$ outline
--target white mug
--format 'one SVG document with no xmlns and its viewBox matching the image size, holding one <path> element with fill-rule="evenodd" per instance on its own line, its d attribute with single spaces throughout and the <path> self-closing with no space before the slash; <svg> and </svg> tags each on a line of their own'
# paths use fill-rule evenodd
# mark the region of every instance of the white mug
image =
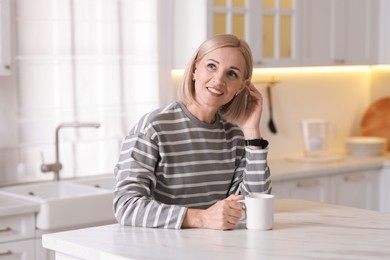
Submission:
<svg viewBox="0 0 390 260">
<path fill-rule="evenodd" d="M 272 229 L 273 225 L 274 198 L 274 195 L 261 193 L 251 193 L 245 196 L 245 200 L 239 201 L 245 205 L 246 225 L 247 229 L 268 230 Z"/>
</svg>

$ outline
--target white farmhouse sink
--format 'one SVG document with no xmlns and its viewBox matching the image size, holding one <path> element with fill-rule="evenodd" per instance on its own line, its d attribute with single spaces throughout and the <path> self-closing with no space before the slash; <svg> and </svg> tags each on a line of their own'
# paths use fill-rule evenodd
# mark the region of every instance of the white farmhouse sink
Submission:
<svg viewBox="0 0 390 260">
<path fill-rule="evenodd" d="M 0 189 L 0 193 L 19 198 L 25 200 L 35 202 L 40 205 L 40 210 L 37 214 L 37 221 L 36 228 L 44 230 L 50 230 L 94 224 L 113 223 L 115 220 L 112 210 L 112 192 L 102 189 L 95 188 L 88 186 L 70 182 L 52 182 L 50 183 L 43 183 L 13 186 Z"/>
<path fill-rule="evenodd" d="M 116 184 L 116 180 L 114 176 L 103 176 L 101 177 L 95 177 L 84 179 L 77 180 L 73 180 L 72 182 L 97 188 L 108 190 L 112 192 L 114 191 Z"/>
</svg>

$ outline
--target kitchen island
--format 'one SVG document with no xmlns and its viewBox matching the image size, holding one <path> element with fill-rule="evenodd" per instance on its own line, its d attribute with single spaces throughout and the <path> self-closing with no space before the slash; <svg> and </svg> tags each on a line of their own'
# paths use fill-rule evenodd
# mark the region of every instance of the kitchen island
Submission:
<svg viewBox="0 0 390 260">
<path fill-rule="evenodd" d="M 240 223 L 236 230 L 223 231 L 200 229 L 193 229 L 171 230 L 148 228 L 126 227 L 116 224 L 43 235 L 43 246 L 56 252 L 57 259 L 177 259 L 315 259 L 390 259 L 390 214 L 366 210 L 308 201 L 291 199 L 276 200 L 273 230 L 263 231 L 247 230 L 244 223 Z"/>
</svg>

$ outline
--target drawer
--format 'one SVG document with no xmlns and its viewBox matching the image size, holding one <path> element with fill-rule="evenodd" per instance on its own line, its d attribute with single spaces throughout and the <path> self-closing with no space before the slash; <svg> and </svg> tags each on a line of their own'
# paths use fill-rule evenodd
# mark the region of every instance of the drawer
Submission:
<svg viewBox="0 0 390 260">
<path fill-rule="evenodd" d="M 0 243 L 24 239 L 34 238 L 35 234 L 35 213 L 28 213 L 30 214 L 16 215 L 8 216 L 4 217 L 0 217 Z"/>
<path fill-rule="evenodd" d="M 34 260 L 35 258 L 35 240 L 33 239 L 28 239 L 30 240 L 25 240 L 12 242 L 4 243 L 0 243 L 0 259 L 3 260 Z"/>
</svg>

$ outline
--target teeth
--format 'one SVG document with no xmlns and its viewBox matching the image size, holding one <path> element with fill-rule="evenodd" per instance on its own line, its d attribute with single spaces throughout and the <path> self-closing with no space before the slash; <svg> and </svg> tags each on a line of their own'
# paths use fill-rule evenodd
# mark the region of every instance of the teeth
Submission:
<svg viewBox="0 0 390 260">
<path fill-rule="evenodd" d="M 213 88 L 208 88 L 209 91 L 215 94 L 221 95 L 223 93 Z"/>
</svg>

